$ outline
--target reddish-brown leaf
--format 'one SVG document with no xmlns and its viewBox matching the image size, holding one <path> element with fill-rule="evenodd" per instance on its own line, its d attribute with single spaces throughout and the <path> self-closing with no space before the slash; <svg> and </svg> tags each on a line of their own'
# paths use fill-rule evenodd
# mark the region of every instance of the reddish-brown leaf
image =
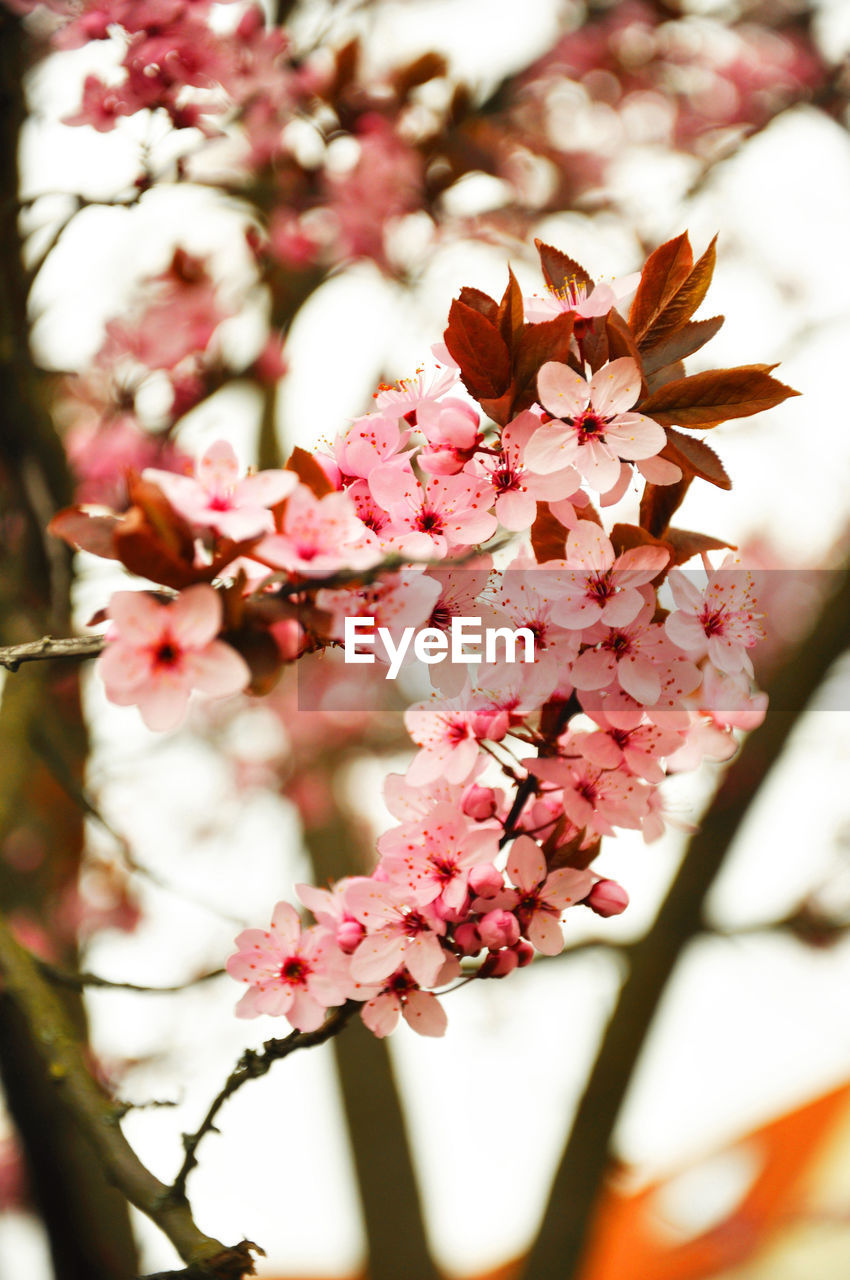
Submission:
<svg viewBox="0 0 850 1280">
<path fill-rule="evenodd" d="M 642 527 L 624 523 L 618 523 L 613 526 L 609 537 L 615 551 L 618 556 L 629 550 L 639 547 L 648 546 L 660 546 L 670 551 L 671 549 L 667 543 L 666 539 L 660 539 Z"/>
<path fill-rule="evenodd" d="M 639 404 L 638 410 L 665 426 L 672 425 L 708 428 L 730 419 L 747 416 L 772 408 L 798 393 L 770 376 L 765 365 L 750 365 L 728 369 L 708 371 L 669 382 Z"/>
<path fill-rule="evenodd" d="M 648 395 L 662 388 L 672 381 L 681 379 L 686 376 L 686 369 L 683 361 L 677 361 L 662 368 L 654 373 L 647 376 L 643 394 Z"/>
<path fill-rule="evenodd" d="M 672 516 L 681 504 L 693 479 L 692 475 L 686 473 L 681 480 L 673 484 L 665 485 L 646 484 L 640 505 L 640 525 L 657 538 L 664 538 Z"/>
<path fill-rule="evenodd" d="M 535 245 L 538 251 L 544 277 L 549 287 L 558 293 L 571 283 L 583 284 L 589 292 L 595 283 L 582 266 L 566 254 L 536 238 Z"/>
<path fill-rule="evenodd" d="M 511 372 L 509 351 L 497 327 L 481 314 L 462 301 L 454 300 L 449 315 L 449 323 L 444 335 L 447 348 L 459 367 L 464 384 L 475 399 L 496 399 L 508 390 Z"/>
<path fill-rule="evenodd" d="M 176 559 L 189 564 L 194 563 L 194 533 L 189 523 L 174 509 L 161 489 L 154 483 L 132 472 L 127 477 L 128 493 L 132 506 L 140 510 L 156 539 Z M 115 532 L 116 539 L 122 534 L 124 525 L 132 512 L 131 508 L 121 525 Z"/>
<path fill-rule="evenodd" d="M 567 530 L 551 511 L 548 504 L 539 502 L 537 506 L 537 515 L 531 530 L 531 544 L 537 563 L 564 558 Z"/>
<path fill-rule="evenodd" d="M 570 345 L 573 328 L 573 316 L 565 312 L 548 321 L 525 325 L 520 333 L 514 356 L 514 393 L 512 412 L 516 414 L 534 403 L 537 398 L 537 377 L 540 367 L 545 363 L 552 361 L 566 363 L 570 353 Z"/>
<path fill-rule="evenodd" d="M 465 286 L 460 289 L 459 299 L 468 306 L 477 311 L 495 324 L 498 320 L 499 306 L 494 299 L 482 291 L 470 286 Z"/>
<path fill-rule="evenodd" d="M 716 260 L 716 235 L 686 279 L 660 311 L 656 318 L 644 332 L 640 342 L 641 349 L 648 349 L 668 339 L 687 322 L 704 299 L 712 278 Z"/>
<path fill-rule="evenodd" d="M 582 357 L 589 365 L 593 374 L 609 361 L 609 339 L 605 316 L 598 316 L 588 320 L 577 316 L 575 323 L 576 336 L 580 339 L 580 346 Z"/>
<path fill-rule="evenodd" d="M 697 532 L 682 529 L 668 528 L 665 534 L 665 543 L 669 544 L 673 550 L 672 565 L 679 565 L 684 563 L 692 557 L 707 551 L 729 548 L 735 549 L 734 544 Z"/>
<path fill-rule="evenodd" d="M 640 282 L 629 314 L 629 325 L 636 340 L 640 340 L 688 277 L 693 265 L 693 257 L 687 231 L 663 244 L 650 255 L 643 269 Z"/>
<path fill-rule="evenodd" d="M 523 328 L 523 318 L 524 310 L 522 293 L 511 268 L 509 266 L 509 281 L 504 294 L 499 305 L 497 318 L 500 331 L 508 349 L 512 350 Z"/>
<path fill-rule="evenodd" d="M 402 101 L 406 98 L 412 89 L 431 80 L 444 75 L 447 69 L 446 59 L 441 55 L 434 52 L 426 52 L 414 60 L 404 65 L 393 73 L 391 82 L 398 96 Z"/>
<path fill-rule="evenodd" d="M 92 514 L 79 507 L 69 507 L 60 511 L 52 518 L 47 527 L 49 533 L 64 540 L 74 548 L 83 550 L 104 558 L 116 559 L 117 555 L 114 544 L 114 531 L 121 521 L 118 516 L 110 514 Z"/>
<path fill-rule="evenodd" d="M 704 346 L 718 331 L 724 320 L 723 315 L 696 321 L 691 321 L 680 327 L 678 331 L 642 354 L 642 360 L 645 373 L 649 375 L 665 367 L 684 359 Z"/>
<path fill-rule="evenodd" d="M 209 581 L 217 573 L 213 565 L 195 567 L 192 556 L 181 555 L 178 550 L 163 540 L 147 518 L 145 513 L 140 506 L 134 506 L 126 514 L 114 534 L 114 542 L 117 556 L 130 572 L 177 590 L 197 582 Z"/>
<path fill-rule="evenodd" d="M 697 476 L 727 491 L 732 488 L 732 483 L 720 459 L 711 447 L 697 437 L 688 436 L 669 427 L 666 429 L 667 445 L 661 452 L 661 456 L 678 465 L 684 473 Z"/>
<path fill-rule="evenodd" d="M 311 490 L 315 497 L 320 498 L 333 490 L 333 486 L 325 473 L 313 455 L 300 447 L 296 446 L 293 450 L 286 464 L 286 469 L 295 472 L 301 481 Z"/>
</svg>

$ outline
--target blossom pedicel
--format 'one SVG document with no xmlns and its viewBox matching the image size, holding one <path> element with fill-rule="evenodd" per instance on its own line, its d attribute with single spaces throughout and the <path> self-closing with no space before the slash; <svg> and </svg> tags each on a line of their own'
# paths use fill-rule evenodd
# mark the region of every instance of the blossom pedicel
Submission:
<svg viewBox="0 0 850 1280">
<path fill-rule="evenodd" d="M 732 754 L 735 728 L 753 729 L 765 715 L 765 697 L 753 688 L 749 650 L 763 632 L 751 581 L 729 555 L 715 568 L 708 557 L 728 544 L 671 524 L 689 486 L 699 480 L 728 488 L 726 473 L 710 446 L 688 432 L 771 407 L 794 393 L 760 365 L 683 376 L 681 362 L 715 330 L 690 321 L 713 267 L 713 246 L 695 265 L 685 234 L 649 256 L 627 318 L 615 309 L 624 287 L 598 286 L 559 250 L 538 244 L 551 306 L 523 296 L 512 274 L 501 302 L 468 288 L 452 304 L 437 373 L 378 392 L 373 413 L 357 419 L 324 456 L 296 450 L 285 469 L 243 475 L 231 445 L 220 440 L 203 454 L 193 476 L 152 468 L 128 479 L 129 510 L 120 515 L 76 507 L 54 518 L 53 532 L 160 585 L 160 591 L 118 592 L 106 608 L 111 624 L 99 666 L 110 701 L 137 705 L 150 728 L 171 729 L 183 719 L 192 688 L 214 697 L 266 690 L 283 664 L 326 649 L 330 671 L 334 649 L 399 674 L 413 651 L 425 656 L 437 690 L 404 713 L 416 751 L 405 776 L 390 775 L 384 797 L 398 824 L 381 836 L 373 874 L 346 878 L 328 890 L 299 885 L 299 897 L 316 921 L 305 928 L 292 905 L 278 903 L 268 928 L 243 931 L 227 970 L 247 986 L 239 1016 L 282 1015 L 302 1031 L 318 1027 L 326 1009 L 355 1000 L 373 1033 L 386 1036 L 402 1017 L 422 1035 L 443 1035 L 447 1019 L 435 992 L 462 974 L 500 979 L 528 962 L 534 950 L 552 956 L 563 948 L 562 917 L 582 904 L 603 919 L 628 905 L 627 891 L 593 869 L 602 838 L 630 828 L 652 841 L 665 831 L 662 784 L 668 773 Z M 533 663 L 469 647 L 470 619 L 501 632 L 532 637 Z M 701 554 L 707 582 L 701 587 L 680 567 Z M 622 505 L 621 517 L 603 528 L 599 507 Z M 452 652 L 449 675 L 429 656 Z M 665 581 L 672 591 L 672 611 L 658 597 Z"/>
</svg>

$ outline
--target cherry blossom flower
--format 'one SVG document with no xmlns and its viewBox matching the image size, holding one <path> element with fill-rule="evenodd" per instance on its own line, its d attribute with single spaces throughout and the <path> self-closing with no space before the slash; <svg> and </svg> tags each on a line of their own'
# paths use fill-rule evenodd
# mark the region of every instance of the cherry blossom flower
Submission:
<svg viewBox="0 0 850 1280">
<path fill-rule="evenodd" d="M 275 906 L 269 930 L 247 929 L 236 937 L 237 952 L 227 960 L 226 969 L 231 976 L 250 985 L 236 1006 L 237 1017 L 250 1018 L 265 1014 L 287 1017 L 292 1026 L 301 1031 L 315 1030 L 321 1025 L 328 1007 L 341 1005 L 345 999 L 345 980 L 341 963 L 335 952 L 330 931 L 317 927 L 302 932 L 298 914 L 290 904 L 282 901 Z"/>
<path fill-rule="evenodd" d="M 565 538 L 564 571 L 551 575 L 553 602 L 551 614 L 554 621 L 570 629 L 583 629 L 598 621 L 613 627 L 627 625 L 634 621 L 646 601 L 637 588 L 649 583 L 667 563 L 670 554 L 663 548 L 650 546 L 633 548 L 616 557 L 614 548 L 602 529 L 592 521 L 580 520 Z M 546 561 L 546 568 L 551 569 L 558 561 Z"/>
<path fill-rule="evenodd" d="M 485 912 L 499 910 L 515 912 L 522 927 L 522 932 L 540 953 L 555 956 L 563 949 L 564 942 L 559 923 L 562 912 L 569 906 L 582 900 L 592 888 L 595 878 L 590 871 L 564 868 L 549 873 L 543 853 L 538 844 L 528 836 L 522 835 L 515 840 L 508 858 L 507 869 L 514 888 L 485 901 Z"/>
<path fill-rule="evenodd" d="M 372 566 L 381 559 L 381 551 L 372 534 L 359 519 L 348 495 L 343 492 L 331 492 L 318 499 L 306 485 L 300 485 L 287 501 L 280 532 L 268 535 L 251 551 L 252 556 L 274 569 L 283 569 L 309 577 L 328 575 L 341 568 L 364 568 Z"/>
<path fill-rule="evenodd" d="M 198 462 L 194 478 L 148 467 L 143 473 L 143 478 L 156 484 L 165 494 L 172 506 L 194 526 L 211 529 L 236 542 L 274 532 L 274 518 L 270 508 L 290 496 L 298 486 L 298 477 L 294 472 L 278 469 L 240 477 L 239 463 L 232 446 L 224 440 L 218 440 L 207 449 Z"/>
<path fill-rule="evenodd" d="M 404 894 L 397 887 L 372 879 L 351 884 L 346 895 L 347 908 L 366 930 L 366 935 L 352 955 L 350 972 L 353 979 L 364 984 L 381 982 L 403 964 L 421 986 L 433 986 L 446 957 L 439 940 L 446 928 L 444 920 L 428 905 L 415 910 L 406 905 Z"/>
<path fill-rule="evenodd" d="M 469 871 L 476 865 L 491 862 L 497 856 L 501 829 L 498 825 L 471 824 L 460 815 L 454 806 L 443 804 L 435 807 L 426 818 L 418 822 L 403 824 L 382 836 L 378 846 L 382 856 L 382 867 L 392 883 L 404 888 L 407 901 L 417 908 L 438 902 L 449 911 L 458 911 L 466 901 Z"/>
<path fill-rule="evenodd" d="M 666 445 L 666 434 L 663 428 L 646 416 L 628 411 L 638 398 L 640 390 L 640 371 L 634 359 L 622 357 L 603 366 L 587 381 L 567 365 L 549 361 L 541 367 L 538 377 L 538 393 L 540 404 L 557 419 L 540 427 L 526 448 L 526 463 L 531 469 L 542 472 L 574 466 L 588 483 L 602 494 L 611 489 L 620 476 L 620 459 L 643 459 L 658 454 Z"/>
<path fill-rule="evenodd" d="M 564 812 L 578 830 L 584 828 L 597 835 L 613 835 L 615 827 L 637 829 L 646 810 L 648 789 L 642 781 L 617 769 L 601 769 L 582 760 L 567 760 L 553 757 L 524 760 L 525 766 L 538 777 L 553 783 L 562 790 L 561 800 Z"/>
<path fill-rule="evenodd" d="M 528 445 L 540 427 L 540 418 L 529 410 L 520 414 L 503 428 L 499 450 L 493 455 L 479 455 L 475 465 L 483 470 L 495 494 L 495 510 L 499 523 L 509 531 L 522 531 L 530 528 L 536 518 L 537 502 L 568 500 L 579 488 L 580 479 L 577 471 L 570 466 L 542 475 L 528 467 L 525 456 Z"/>
<path fill-rule="evenodd" d="M 438 402 L 427 401 L 418 406 L 416 413 L 417 425 L 429 444 L 419 455 L 418 462 L 422 469 L 432 474 L 452 475 L 458 473 L 475 452 L 481 441 L 479 426 L 479 414 L 463 401 L 451 397 Z"/>
<path fill-rule="evenodd" d="M 585 319 L 606 315 L 618 301 L 633 292 L 640 280 L 639 272 L 594 285 L 573 277 L 560 289 L 549 288 L 547 297 L 530 296 L 524 299 L 525 319 L 531 324 L 550 320 L 560 313 L 571 312 Z"/>
<path fill-rule="evenodd" d="M 749 572 L 734 569 L 734 558 L 730 555 L 725 558 L 719 569 L 709 571 L 708 581 L 702 592 L 682 570 L 672 570 L 669 579 L 677 609 L 669 614 L 665 622 L 666 633 L 682 649 L 697 658 L 707 655 L 710 661 L 723 672 L 733 675 L 742 671 L 753 676 L 752 662 L 747 652 L 764 634 L 756 607 L 753 579 Z"/>
<path fill-rule="evenodd" d="M 403 472 L 387 463 L 373 470 L 368 480 L 374 500 L 390 514 L 392 524 L 381 532 L 387 544 L 415 559 L 443 558 L 451 550 L 483 543 L 496 531 L 498 521 L 488 510 L 493 501 L 485 481 L 467 475 L 437 476 L 422 485 L 410 471 Z"/>
<path fill-rule="evenodd" d="M 405 711 L 405 725 L 411 737 L 421 748 L 407 770 L 407 781 L 414 786 L 426 786 L 442 777 L 454 784 L 466 782 L 477 766 L 479 751 L 475 723 L 476 707 L 468 692 L 453 698 L 415 704 Z"/>
<path fill-rule="evenodd" d="M 444 1036 L 447 1025 L 447 1016 L 438 999 L 433 993 L 423 991 L 407 970 L 401 967 L 385 983 L 382 990 L 364 1005 L 361 1014 L 363 1022 L 376 1037 L 383 1038 L 396 1029 L 400 1014 L 410 1027 L 419 1034 L 434 1037 Z"/>
<path fill-rule="evenodd" d="M 97 664 L 109 700 L 120 705 L 137 705 L 147 728 L 162 731 L 173 729 L 183 721 L 192 689 L 219 698 L 242 691 L 251 679 L 245 660 L 233 648 L 216 638 L 222 624 L 221 598 L 211 586 L 200 584 L 184 589 L 175 601 L 163 603 L 147 592 L 117 592 L 112 596 L 106 612 L 113 625 L 106 637 L 106 646 Z"/>
<path fill-rule="evenodd" d="M 609 627 L 599 622 L 583 632 L 583 641 L 596 647 L 585 649 L 573 663 L 571 678 L 576 688 L 585 691 L 607 689 L 616 680 L 624 691 L 646 706 L 654 704 L 661 696 L 665 666 L 678 657 L 663 627 L 651 621 L 654 611 L 654 599 L 646 599 L 636 618 L 626 626 Z"/>
</svg>

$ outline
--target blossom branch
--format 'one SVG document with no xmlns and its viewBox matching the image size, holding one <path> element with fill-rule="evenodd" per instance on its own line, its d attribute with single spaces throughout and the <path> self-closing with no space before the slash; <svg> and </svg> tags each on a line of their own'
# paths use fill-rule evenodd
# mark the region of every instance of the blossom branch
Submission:
<svg viewBox="0 0 850 1280">
<path fill-rule="evenodd" d="M 76 990 L 90 988 L 156 995 L 177 994 L 196 986 L 204 984 L 223 975 L 226 971 L 222 968 L 209 971 L 180 983 L 156 987 L 129 982 L 112 980 L 90 972 L 73 972 L 63 969 L 37 957 L 32 957 L 42 975 L 54 984 Z"/>
<path fill-rule="evenodd" d="M 38 640 L 14 645 L 0 646 L 0 666 L 14 673 L 23 663 L 60 658 L 84 658 L 96 656 L 102 651 L 105 641 L 103 635 L 78 637 L 56 638 L 45 636 Z"/>
<path fill-rule="evenodd" d="M 333 1011 L 318 1029 L 308 1032 L 294 1031 L 285 1038 L 277 1038 L 266 1041 L 260 1050 L 247 1049 L 211 1103 L 199 1128 L 192 1133 L 183 1135 L 184 1160 L 171 1186 L 167 1191 L 167 1200 L 173 1204 L 186 1203 L 186 1181 L 198 1162 L 197 1149 L 204 1137 L 215 1130 L 215 1121 L 223 1104 L 248 1081 L 259 1078 L 268 1073 L 274 1063 L 282 1060 L 298 1050 L 323 1044 L 339 1033 L 361 1005 L 356 1001 L 350 1000 Z"/>
<path fill-rule="evenodd" d="M 87 1070 L 83 1049 L 74 1034 L 61 1003 L 42 976 L 35 961 L 17 941 L 7 922 L 0 918 L 0 971 L 3 975 L 4 991 L 30 1025 L 41 1029 L 36 1041 L 40 1054 L 65 1103 L 90 1142 L 108 1179 L 142 1212 L 159 1227 L 196 1274 L 231 1280 L 253 1272 L 252 1245 L 245 1241 L 229 1247 L 199 1230 L 184 1197 L 178 1200 L 169 1194 L 169 1189 L 143 1165 L 119 1128 L 123 1107 L 109 1099 Z"/>
</svg>

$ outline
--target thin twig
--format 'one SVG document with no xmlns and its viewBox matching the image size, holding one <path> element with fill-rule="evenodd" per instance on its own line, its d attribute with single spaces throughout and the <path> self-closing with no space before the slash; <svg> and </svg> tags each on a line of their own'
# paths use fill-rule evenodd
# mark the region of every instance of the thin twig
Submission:
<svg viewBox="0 0 850 1280">
<path fill-rule="evenodd" d="M 38 640 L 15 645 L 0 646 L 0 666 L 12 672 L 16 672 L 22 663 L 59 658 L 83 658 L 95 656 L 101 652 L 106 641 L 102 635 L 80 637 L 56 638 L 45 636 Z"/>
<path fill-rule="evenodd" d="M 285 1038 L 266 1041 L 260 1050 L 247 1049 L 211 1103 L 201 1124 L 195 1132 L 183 1135 L 184 1160 L 167 1194 L 168 1200 L 173 1203 L 185 1203 L 187 1179 L 197 1164 L 197 1149 L 206 1134 L 215 1131 L 215 1121 L 222 1106 L 242 1085 L 267 1073 L 275 1062 L 282 1060 L 298 1050 L 323 1044 L 339 1033 L 357 1010 L 362 1007 L 360 1002 L 350 1000 L 331 1013 L 321 1027 L 310 1032 L 295 1031 Z"/>
<path fill-rule="evenodd" d="M 62 969 L 40 958 L 34 957 L 40 972 L 54 984 L 78 990 L 89 988 L 158 995 L 177 994 L 206 983 L 225 974 L 226 970 L 221 968 L 200 974 L 181 983 L 156 987 L 123 981 L 111 980 L 87 971 L 73 972 Z"/>
</svg>

